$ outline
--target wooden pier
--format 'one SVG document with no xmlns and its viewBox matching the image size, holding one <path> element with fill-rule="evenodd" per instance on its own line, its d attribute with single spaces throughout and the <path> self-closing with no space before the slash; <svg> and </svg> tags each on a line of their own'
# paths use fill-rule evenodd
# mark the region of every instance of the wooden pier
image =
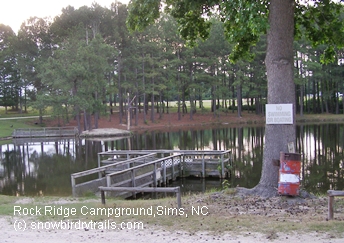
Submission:
<svg viewBox="0 0 344 243">
<path fill-rule="evenodd" d="M 230 154 L 229 150 L 224 151 L 212 150 L 206 151 L 184 150 L 121 150 L 119 151 L 110 151 L 98 153 L 98 167 L 93 169 L 72 174 L 71 180 L 73 196 L 78 196 L 90 192 L 96 193 L 100 187 L 129 187 L 136 188 L 135 192 L 122 191 L 114 190 L 110 192 L 112 196 L 120 196 L 124 197 L 135 196 L 138 190 L 137 188 L 150 187 L 167 186 L 170 181 L 174 181 L 179 177 L 186 177 L 193 176 L 202 178 L 211 177 L 224 178 L 228 177 L 228 169 L 231 165 Z"/>
<path fill-rule="evenodd" d="M 13 132 L 12 137 L 15 138 L 26 138 L 45 137 L 73 137 L 77 135 L 78 135 L 78 129 L 75 127 L 48 127 L 46 128 L 23 128 L 15 129 Z"/>
</svg>

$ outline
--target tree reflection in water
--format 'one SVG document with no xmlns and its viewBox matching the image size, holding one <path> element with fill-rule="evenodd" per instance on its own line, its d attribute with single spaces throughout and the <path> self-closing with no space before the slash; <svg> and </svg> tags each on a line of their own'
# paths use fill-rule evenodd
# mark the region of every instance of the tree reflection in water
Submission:
<svg viewBox="0 0 344 243">
<path fill-rule="evenodd" d="M 232 150 L 233 167 L 229 181 L 231 186 L 254 187 L 260 179 L 264 141 L 264 127 L 247 127 L 227 128 L 223 127 L 216 129 L 180 131 L 176 132 L 158 132 L 154 131 L 141 134 L 135 134 L 129 139 L 99 141 L 67 139 L 44 141 L 16 141 L 12 144 L 2 145 L 0 149 L 0 193 L 8 195 L 50 195 L 61 196 L 71 195 L 70 174 L 76 172 L 96 167 L 98 166 L 97 153 L 110 150 L 123 150 L 130 149 L 134 150 L 153 149 L 217 150 Z M 329 189 L 342 189 L 344 185 L 344 161 L 343 157 L 344 137 L 344 124 L 327 124 L 309 125 L 297 125 L 297 140 L 296 149 L 302 156 L 301 186 L 311 192 L 324 194 Z M 221 186 L 221 182 L 217 183 L 211 182 L 207 183 L 197 180 L 191 180 L 187 183 L 190 188 L 199 188 L 199 186 L 189 186 L 192 184 L 212 186 Z M 206 186 L 202 186 L 199 190 L 203 191 Z"/>
</svg>

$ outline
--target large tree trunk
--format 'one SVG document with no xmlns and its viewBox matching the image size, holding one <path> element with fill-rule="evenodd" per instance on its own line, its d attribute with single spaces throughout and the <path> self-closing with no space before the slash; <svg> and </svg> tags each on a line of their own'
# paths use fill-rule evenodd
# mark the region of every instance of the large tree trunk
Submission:
<svg viewBox="0 0 344 243">
<path fill-rule="evenodd" d="M 259 184 L 249 192 L 265 197 L 269 197 L 277 195 L 279 167 L 274 165 L 271 161 L 279 159 L 281 151 L 288 152 L 288 142 L 296 142 L 295 113 L 295 88 L 293 70 L 293 50 L 294 28 L 294 0 L 270 0 L 269 19 L 270 27 L 268 31 L 268 41 L 266 58 L 265 60 L 267 72 L 268 86 L 268 104 L 284 104 L 289 103 L 293 104 L 293 114 L 294 120 L 292 125 L 284 125 L 266 124 L 265 129 L 265 142 L 263 158 L 262 174 Z"/>
</svg>

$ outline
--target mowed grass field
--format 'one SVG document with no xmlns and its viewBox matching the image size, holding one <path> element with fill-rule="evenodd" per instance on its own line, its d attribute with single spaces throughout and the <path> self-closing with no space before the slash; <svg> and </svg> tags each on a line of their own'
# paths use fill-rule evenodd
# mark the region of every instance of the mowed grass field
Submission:
<svg viewBox="0 0 344 243">
<path fill-rule="evenodd" d="M 32 116 L 37 116 L 38 112 L 34 110 L 29 110 L 25 113 L 18 113 L 18 111 L 7 111 L 7 115 L 5 109 L 5 108 L 0 106 L 0 138 L 3 138 L 11 136 L 11 135 L 16 128 L 33 128 L 38 126 L 33 124 L 35 123 L 32 121 L 36 118 L 32 118 Z"/>
</svg>

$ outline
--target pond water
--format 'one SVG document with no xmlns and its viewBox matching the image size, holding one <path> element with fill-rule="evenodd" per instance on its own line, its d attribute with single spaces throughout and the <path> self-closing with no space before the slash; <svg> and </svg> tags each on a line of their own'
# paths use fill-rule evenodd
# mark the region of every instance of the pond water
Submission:
<svg viewBox="0 0 344 243">
<path fill-rule="evenodd" d="M 0 194 L 11 195 L 25 195 L 29 196 L 42 195 L 67 196 L 71 195 L 71 189 L 70 174 L 76 172 L 97 167 L 97 153 L 110 150 L 163 149 L 206 150 L 231 150 L 234 167 L 229 182 L 231 186 L 253 187 L 259 182 L 261 171 L 264 140 L 264 127 L 240 127 L 236 128 L 224 128 L 204 130 L 193 130 L 174 132 L 147 132 L 143 134 L 135 134 L 129 138 L 106 141 L 76 140 L 71 138 L 39 140 L 13 140 L 13 143 L 0 146 Z M 296 149 L 302 156 L 301 186 L 312 193 L 325 193 L 330 189 L 342 189 L 344 185 L 344 124 L 309 124 L 297 126 L 297 138 Z M 188 191 L 203 191 L 221 187 L 221 180 L 184 179 L 176 182 Z"/>
</svg>

